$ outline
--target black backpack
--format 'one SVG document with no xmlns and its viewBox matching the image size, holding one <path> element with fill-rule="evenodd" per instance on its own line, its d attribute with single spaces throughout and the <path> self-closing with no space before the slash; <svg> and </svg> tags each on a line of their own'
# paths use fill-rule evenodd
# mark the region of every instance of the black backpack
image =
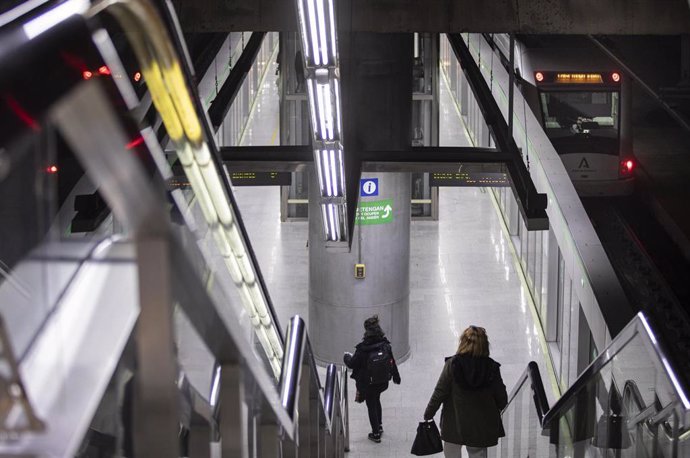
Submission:
<svg viewBox="0 0 690 458">
<path fill-rule="evenodd" d="M 370 385 L 388 383 L 392 376 L 392 367 L 394 362 L 390 345 L 384 344 L 370 351 L 368 355 L 367 366 L 367 377 Z"/>
</svg>

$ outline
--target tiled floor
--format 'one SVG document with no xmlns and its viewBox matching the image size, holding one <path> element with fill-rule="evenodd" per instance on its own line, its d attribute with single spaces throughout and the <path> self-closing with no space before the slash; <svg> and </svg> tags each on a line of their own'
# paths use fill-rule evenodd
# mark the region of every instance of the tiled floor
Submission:
<svg viewBox="0 0 690 458">
<path fill-rule="evenodd" d="M 446 356 L 455 353 L 459 333 L 470 324 L 482 325 L 490 335 L 492 356 L 502 364 L 502 374 L 509 392 L 529 361 L 536 360 L 546 375 L 543 353 L 524 287 L 517 273 L 515 260 L 489 193 L 483 188 L 442 188 L 440 194 L 440 221 L 412 222 L 410 316 L 412 356 L 400 367 L 403 385 L 392 385 L 382 397 L 385 433 L 381 444 L 375 444 L 365 439 L 369 429 L 365 406 L 351 402 L 351 457 L 390 456 L 408 456 L 416 429 Z M 279 188 L 237 187 L 235 194 L 281 323 L 297 312 L 308 320 L 308 275 L 307 222 L 279 223 Z M 273 131 L 278 124 L 278 105 L 276 84 L 268 77 L 245 144 L 266 144 L 268 139 L 278 139 Z M 441 146 L 468 145 L 468 140 L 456 110 L 442 83 L 441 124 Z"/>
</svg>

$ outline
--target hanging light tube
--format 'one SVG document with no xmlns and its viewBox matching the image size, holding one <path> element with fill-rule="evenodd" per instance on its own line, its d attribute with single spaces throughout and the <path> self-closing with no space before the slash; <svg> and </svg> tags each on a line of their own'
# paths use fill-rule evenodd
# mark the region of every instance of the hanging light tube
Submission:
<svg viewBox="0 0 690 458">
<path fill-rule="evenodd" d="M 336 175 L 337 165 L 335 159 L 335 152 L 331 148 L 330 152 L 330 166 L 326 173 L 330 173 L 331 177 L 332 186 L 334 195 L 338 195 L 337 188 L 337 183 L 338 181 Z"/>
<path fill-rule="evenodd" d="M 328 0 L 329 6 L 329 14 L 330 30 L 331 48 L 332 58 L 335 65 L 337 65 L 336 44 L 335 28 L 334 11 L 333 0 Z"/>
<path fill-rule="evenodd" d="M 321 156 L 320 150 L 316 150 L 314 156 L 315 156 L 317 176 L 318 178 L 320 193 L 323 195 L 325 191 L 324 189 L 324 185 L 321 170 L 322 165 Z"/>
<path fill-rule="evenodd" d="M 324 169 L 319 171 L 325 176 L 326 186 L 326 191 L 328 197 L 333 196 L 331 181 L 331 174 L 329 173 L 330 165 L 329 159 L 328 150 L 322 150 L 323 156 Z"/>
<path fill-rule="evenodd" d="M 338 159 L 339 173 L 341 189 L 342 190 L 344 195 L 345 185 L 344 162 L 342 149 L 338 149 Z"/>
<path fill-rule="evenodd" d="M 339 136 L 342 131 L 341 112 L 340 98 L 339 96 L 340 92 L 339 87 L 339 80 L 336 78 L 334 78 L 334 84 L 335 102 L 336 116 L 337 122 L 336 126 Z"/>
<path fill-rule="evenodd" d="M 320 136 L 321 140 L 326 140 L 326 123 L 325 108 L 323 90 L 323 85 L 319 85 L 318 82 L 316 86 L 317 108 L 317 113 L 316 113 L 320 128 Z"/>
<path fill-rule="evenodd" d="M 317 0 L 316 4 L 317 8 L 317 14 L 319 34 L 319 38 L 318 47 L 320 51 L 321 55 L 321 60 L 323 65 L 328 65 L 328 54 L 326 36 L 326 25 L 324 11 L 324 0 Z"/>
<path fill-rule="evenodd" d="M 314 0 L 306 0 L 307 2 L 308 17 L 310 29 L 310 33 L 312 49 L 313 53 L 314 62 L 317 66 L 321 66 L 321 57 L 318 48 L 318 35 L 317 28 L 315 11 Z"/>
<path fill-rule="evenodd" d="M 314 91 L 314 86 L 316 86 L 316 81 L 311 79 L 307 81 L 309 101 L 309 105 L 310 111 L 312 118 L 312 127 L 315 133 L 316 132 L 317 126 L 317 106 Z"/>
<path fill-rule="evenodd" d="M 326 206 L 325 204 L 321 204 L 322 216 L 322 222 L 324 231 L 324 235 L 327 239 L 329 238 L 329 234 L 327 221 L 328 221 L 327 215 Z"/>
<path fill-rule="evenodd" d="M 324 95 L 325 112 L 325 119 L 327 131 L 327 136 L 328 140 L 334 140 L 334 127 L 333 110 L 331 98 L 330 84 L 322 86 Z"/>
<path fill-rule="evenodd" d="M 342 115 L 340 91 L 340 84 L 337 78 L 338 56 L 334 0 L 297 0 L 301 34 L 304 50 L 308 96 L 311 119 L 315 160 L 314 164 L 322 200 L 320 204 L 324 234 L 327 241 L 340 242 L 347 239 L 347 205 L 344 200 L 346 193 L 345 160 L 342 142 Z"/>
<path fill-rule="evenodd" d="M 330 237 L 335 241 L 337 240 L 335 220 L 334 211 L 334 204 L 328 204 L 329 224 L 330 222 L 329 227 Z"/>
<path fill-rule="evenodd" d="M 305 18 L 304 7 L 303 2 L 298 1 L 298 12 L 301 31 L 302 46 L 303 50 L 304 58 L 306 61 L 310 55 L 307 40 L 306 17 Z"/>
</svg>

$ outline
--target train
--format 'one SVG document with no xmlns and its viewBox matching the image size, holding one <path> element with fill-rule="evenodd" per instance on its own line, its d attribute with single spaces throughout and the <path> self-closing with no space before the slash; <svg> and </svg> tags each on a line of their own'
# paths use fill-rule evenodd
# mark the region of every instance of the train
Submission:
<svg viewBox="0 0 690 458">
<path fill-rule="evenodd" d="M 558 36 L 518 36 L 515 41 L 515 69 L 522 93 L 560 157 L 579 195 L 584 197 L 629 195 L 633 192 L 635 163 L 632 145 L 632 81 L 586 37 Z M 510 44 L 508 34 L 495 34 L 489 37 L 507 60 Z"/>
</svg>

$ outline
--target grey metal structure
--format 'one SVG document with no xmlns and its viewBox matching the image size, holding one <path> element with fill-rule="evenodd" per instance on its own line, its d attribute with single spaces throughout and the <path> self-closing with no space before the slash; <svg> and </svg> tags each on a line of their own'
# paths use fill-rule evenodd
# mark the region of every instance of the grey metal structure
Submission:
<svg viewBox="0 0 690 458">
<path fill-rule="evenodd" d="M 317 241 L 322 238 L 323 230 L 318 220 L 309 219 L 309 300 L 310 334 L 317 360 L 328 363 L 342 361 L 343 351 L 349 351 L 362 339 L 364 319 L 378 313 L 383 330 L 392 344 L 396 359 L 403 360 L 409 356 L 409 287 L 410 227 L 410 177 L 409 173 L 365 173 L 362 178 L 374 177 L 378 179 L 379 194 L 375 197 L 361 197 L 360 206 L 379 203 L 382 207 L 381 216 L 386 213 L 385 206 L 390 204 L 391 221 L 380 224 L 356 224 L 351 252 L 333 253 Z M 355 278 L 355 264 L 365 264 L 365 278 Z M 310 211 L 319 212 L 316 201 L 310 199 Z"/>
<path fill-rule="evenodd" d="M 209 455 L 211 442 L 220 442 L 221 456 L 265 456 L 273 450 L 293 450 L 300 456 L 343 456 L 347 443 L 347 372 L 331 366 L 326 387 L 322 390 L 305 332 L 293 332 L 283 341 L 225 175 L 213 170 L 215 146 L 200 104 L 193 105 L 183 61 L 170 37 L 178 32 L 161 19 L 159 10 L 146 0 L 96 3 L 68 1 L 38 13 L 41 27 L 63 26 L 69 32 L 77 24 L 95 28 L 89 35 L 86 27 L 78 27 L 67 37 L 93 41 L 98 54 L 114 72 L 123 67 L 116 52 L 108 52 L 109 35 L 93 18 L 108 12 L 124 24 L 133 42 L 151 93 L 188 174 L 189 187 L 171 191 L 172 210 L 182 216 L 175 225 L 170 222 L 170 208 L 163 196 L 172 171 L 150 129 L 138 132 L 126 121 L 139 102 L 128 81 L 118 80 L 114 91 L 106 91 L 109 82 L 94 80 L 79 82 L 57 102 L 46 107 L 46 123 L 60 131 L 88 174 L 100 184 L 100 190 L 127 235 L 79 244 L 59 240 L 42 244 L 5 275 L 13 280 L 1 282 L 0 291 L 3 318 L 19 320 L 10 336 L 14 358 L 23 377 L 27 401 L 41 423 L 31 421 L 32 433 L 19 434 L 24 425 L 4 422 L 0 451 L 3 456 L 71 456 L 76 455 L 99 403 L 122 358 L 127 341 L 132 340 L 136 356 L 131 403 L 132 416 L 122 419 L 132 434 L 133 456 L 180 456 L 179 435 L 181 426 L 189 430 L 189 456 Z M 213 369 L 213 384 L 208 394 L 190 386 L 178 362 L 172 312 L 177 309 L 184 314 L 217 364 Z M 131 135 L 140 135 L 150 169 L 126 150 Z M 45 299 L 45 309 L 31 315 L 14 313 L 31 301 L 34 289 Z M 281 401 L 290 398 L 294 407 L 288 412 Z M 302 419 L 312 414 L 313 421 L 297 422 L 296 411 Z M 299 329 L 300 319 L 296 319 L 290 329 Z M 297 440 L 306 433 L 314 440 Z M 266 335 L 275 331 L 279 340 Z M 194 205 L 204 199 L 203 208 Z"/>
<path fill-rule="evenodd" d="M 587 0 L 574 3 L 567 0 L 492 0 L 479 3 L 469 0 L 443 0 L 428 2 L 393 1 L 380 3 L 363 0 L 338 1 L 339 6 L 349 14 L 340 16 L 341 24 L 350 24 L 353 31 L 391 33 L 415 31 L 441 33 L 472 30 L 478 32 L 566 34 L 681 34 L 690 31 L 690 12 L 685 0 L 667 0 L 660 3 L 652 0 L 614 0 L 604 3 L 593 0 Z M 220 9 L 218 0 L 175 0 L 175 6 L 181 14 L 184 31 L 219 31 L 266 30 L 295 31 L 298 25 L 291 4 L 264 0 L 232 0 Z"/>
<path fill-rule="evenodd" d="M 674 373 L 661 337 L 644 315 L 640 312 L 614 339 L 550 408 L 545 396 L 541 377 L 535 363 L 531 363 L 510 394 L 509 403 L 501 414 L 507 435 L 499 441 L 495 456 L 508 458 L 523 456 L 542 458 L 597 455 L 614 456 L 685 457 L 690 453 L 690 394 L 681 380 L 682 374 Z"/>
</svg>

